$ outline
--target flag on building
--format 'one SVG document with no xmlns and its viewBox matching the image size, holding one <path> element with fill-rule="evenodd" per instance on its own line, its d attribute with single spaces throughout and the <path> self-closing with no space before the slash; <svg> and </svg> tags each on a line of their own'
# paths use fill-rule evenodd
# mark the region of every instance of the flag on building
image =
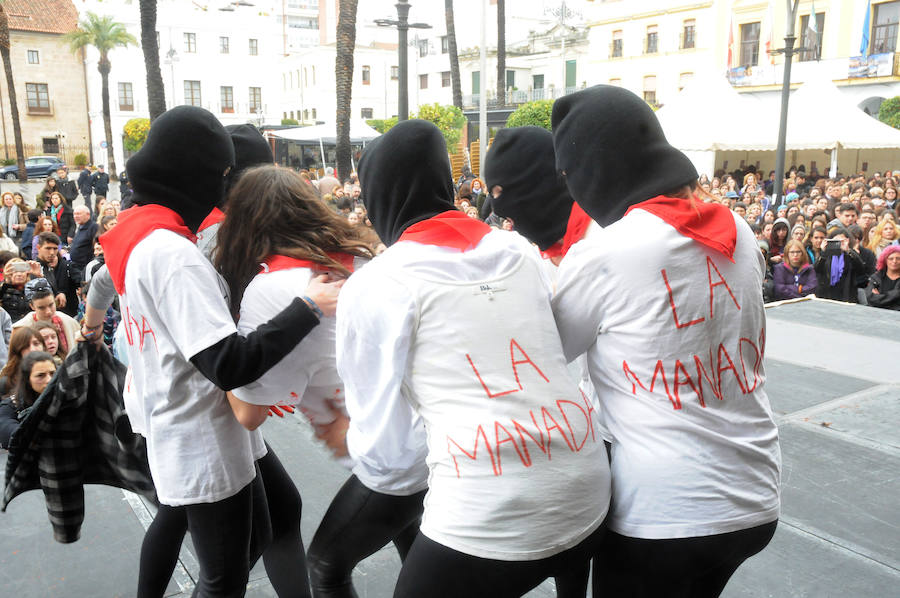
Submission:
<svg viewBox="0 0 900 598">
<path fill-rule="evenodd" d="M 734 60 L 734 36 L 733 13 L 730 20 L 729 29 L 728 45 L 727 60 L 727 66 L 729 70 L 734 68 L 735 65 Z"/>
<path fill-rule="evenodd" d="M 773 3 L 770 2 L 768 8 L 768 36 L 765 45 L 766 51 L 771 65 L 775 65 L 775 55 L 773 54 L 774 46 L 774 31 L 775 25 L 773 9 Z"/>
<path fill-rule="evenodd" d="M 870 26 L 871 6 L 871 2 L 867 1 L 860 47 L 860 54 L 864 56 L 868 55 L 869 42 L 870 38 Z"/>
<path fill-rule="evenodd" d="M 817 61 L 819 58 L 818 50 L 819 46 L 819 33 L 817 27 L 817 19 L 814 2 L 813 2 L 808 20 L 806 35 L 807 39 L 807 56 L 813 56 Z"/>
</svg>

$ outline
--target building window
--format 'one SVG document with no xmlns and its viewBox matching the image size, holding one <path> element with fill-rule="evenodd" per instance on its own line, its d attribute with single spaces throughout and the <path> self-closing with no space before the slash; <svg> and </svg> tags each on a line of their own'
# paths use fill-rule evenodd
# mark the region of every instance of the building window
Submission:
<svg viewBox="0 0 900 598">
<path fill-rule="evenodd" d="M 609 80 L 609 85 L 614 86 L 621 87 L 622 83 L 620 78 L 613 78 Z"/>
<path fill-rule="evenodd" d="M 305 122 L 308 120 L 309 116 L 309 110 L 303 110 L 303 122 Z"/>
<path fill-rule="evenodd" d="M 391 66 L 390 69 L 390 79 L 393 80 L 398 80 L 399 78 L 399 67 L 397 66 Z"/>
<path fill-rule="evenodd" d="M 758 64 L 759 50 L 760 22 L 755 22 L 740 25 L 741 42 L 740 59 L 740 66 L 755 66 Z"/>
<path fill-rule="evenodd" d="M 658 25 L 651 25 L 647 27 L 645 43 L 645 54 L 654 54 L 658 52 Z"/>
<path fill-rule="evenodd" d="M 134 110 L 132 82 L 118 82 L 118 93 L 119 111 L 130 111 Z"/>
<path fill-rule="evenodd" d="M 508 90 L 512 89 L 516 87 L 515 78 L 515 70 L 506 70 L 506 89 Z"/>
<path fill-rule="evenodd" d="M 900 22 L 900 2 L 886 2 L 874 5 L 874 22 L 871 39 L 871 54 L 887 53 L 894 52 L 897 44 L 898 30 L 898 22 Z"/>
<path fill-rule="evenodd" d="M 542 90 L 544 87 L 544 74 L 538 74 L 536 75 L 532 75 L 532 85 L 533 89 L 538 90 Z"/>
<path fill-rule="evenodd" d="M 196 33 L 183 33 L 184 41 L 184 49 L 185 53 L 196 53 Z"/>
<path fill-rule="evenodd" d="M 472 94 L 477 97 L 480 93 L 480 71 L 473 71 L 471 74 L 471 84 Z"/>
<path fill-rule="evenodd" d="M 575 90 L 577 77 L 576 76 L 577 61 L 574 59 L 565 61 L 565 81 L 566 93 L 571 93 Z"/>
<path fill-rule="evenodd" d="M 219 39 L 219 48 L 221 54 L 230 54 L 230 37 L 220 36 Z"/>
<path fill-rule="evenodd" d="M 26 83 L 27 109 L 29 113 L 44 114 L 51 114 L 51 109 L 49 99 L 48 83 Z"/>
<path fill-rule="evenodd" d="M 317 119 L 317 112 L 316 108 L 312 108 L 311 111 L 311 116 L 314 121 Z"/>
<path fill-rule="evenodd" d="M 441 73 L 442 87 L 446 88 L 447 87 L 451 87 L 452 83 L 451 76 L 451 71 L 445 71 Z"/>
<path fill-rule="evenodd" d="M 263 109 L 262 105 L 261 92 L 261 87 L 249 87 L 249 109 L 250 113 L 261 113 Z"/>
<path fill-rule="evenodd" d="M 220 104 L 222 113 L 234 113 L 233 87 L 229 86 L 220 86 Z"/>
<path fill-rule="evenodd" d="M 815 14 L 815 20 L 816 32 L 809 31 L 809 23 L 810 15 L 805 15 L 801 17 L 801 47 L 808 48 L 800 53 L 800 61 L 819 60 L 821 57 L 821 53 L 825 16 L 825 12 Z"/>
<path fill-rule="evenodd" d="M 419 83 L 420 89 L 427 89 L 428 85 L 428 76 L 427 74 L 423 74 L 419 76 Z"/>
<path fill-rule="evenodd" d="M 363 65 L 362 68 L 362 85 L 370 85 L 371 81 L 371 70 L 369 65 Z"/>
<path fill-rule="evenodd" d="M 680 92 L 692 79 L 693 77 L 693 72 L 685 72 L 680 74 L 679 79 L 679 86 L 678 88 Z"/>
<path fill-rule="evenodd" d="M 429 51 L 429 43 L 427 39 L 421 39 L 418 42 L 419 57 L 424 57 L 428 55 Z"/>
<path fill-rule="evenodd" d="M 200 81 L 184 80 L 184 102 L 186 105 L 197 106 L 202 106 L 201 97 L 201 86 Z"/>
<path fill-rule="evenodd" d="M 373 109 L 371 108 L 362 108 L 361 111 L 361 118 L 366 119 L 372 119 L 373 117 Z"/>
<path fill-rule="evenodd" d="M 695 33 L 696 23 L 695 19 L 686 19 L 683 24 L 683 29 L 681 43 L 681 49 L 690 49 L 695 48 Z"/>
<path fill-rule="evenodd" d="M 449 53 L 449 37 L 447 36 L 442 36 L 441 39 L 441 54 L 445 54 Z"/>
<path fill-rule="evenodd" d="M 613 32 L 612 36 L 612 41 L 610 51 L 610 57 L 612 58 L 623 57 L 623 30 L 617 30 Z"/>
<path fill-rule="evenodd" d="M 29 64 L 36 65 L 40 63 L 39 52 L 38 50 L 27 50 L 27 63 Z"/>
<path fill-rule="evenodd" d="M 657 106 L 656 85 L 656 76 L 645 76 L 643 82 L 643 99 L 649 104 L 653 106 Z"/>
<path fill-rule="evenodd" d="M 249 55 L 255 56 L 258 55 L 258 39 L 249 39 Z"/>
<path fill-rule="evenodd" d="M 59 137 L 42 137 L 43 154 L 60 154 L 59 141 Z"/>
</svg>

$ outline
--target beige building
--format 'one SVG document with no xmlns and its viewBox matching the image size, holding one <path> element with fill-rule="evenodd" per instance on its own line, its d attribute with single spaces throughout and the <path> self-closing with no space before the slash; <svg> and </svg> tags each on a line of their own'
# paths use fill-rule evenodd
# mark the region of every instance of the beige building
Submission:
<svg viewBox="0 0 900 598">
<path fill-rule="evenodd" d="M 62 41 L 62 35 L 77 28 L 77 12 L 71 0 L 5 0 L 4 5 L 9 21 L 11 47 L 10 57 L 26 158 L 35 155 L 55 155 L 72 165 L 76 154 L 83 153 L 90 158 L 90 139 L 85 74 L 81 53 L 74 55 Z M 0 76 L 0 100 L 2 104 L 2 117 L 0 133 L 4 149 L 1 158 L 15 158 L 15 145 L 6 78 Z"/>
</svg>

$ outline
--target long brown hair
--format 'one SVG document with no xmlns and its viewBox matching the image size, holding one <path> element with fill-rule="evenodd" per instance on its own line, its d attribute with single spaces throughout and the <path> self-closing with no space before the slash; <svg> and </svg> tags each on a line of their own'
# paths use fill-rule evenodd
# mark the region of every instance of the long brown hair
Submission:
<svg viewBox="0 0 900 598">
<path fill-rule="evenodd" d="M 332 212 L 318 197 L 313 188 L 291 169 L 268 165 L 246 170 L 229 193 L 226 206 L 227 216 L 218 230 L 214 264 L 228 283 L 232 313 L 238 313 L 245 288 L 260 269 L 260 264 L 270 256 L 278 254 L 314 262 L 325 268 L 349 276 L 349 271 L 327 254 L 337 252 L 366 257 L 372 256 L 371 249 L 361 240 L 360 235 L 345 219 Z"/>
<path fill-rule="evenodd" d="M 14 329 L 10 341 L 8 360 L 6 364 L 0 372 L 0 376 L 5 376 L 7 379 L 7 395 L 14 391 L 18 383 L 19 375 L 19 367 L 23 358 L 22 352 L 30 347 L 32 340 L 36 337 L 40 342 L 42 347 L 44 347 L 43 339 L 37 331 L 27 326 L 23 326 Z"/>
</svg>

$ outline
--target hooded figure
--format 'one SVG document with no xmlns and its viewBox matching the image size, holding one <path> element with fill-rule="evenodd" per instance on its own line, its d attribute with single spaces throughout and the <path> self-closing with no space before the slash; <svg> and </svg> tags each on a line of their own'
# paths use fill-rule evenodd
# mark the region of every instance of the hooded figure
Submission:
<svg viewBox="0 0 900 598">
<path fill-rule="evenodd" d="M 189 106 L 179 106 L 164 113 L 154 121 L 143 147 L 128 161 L 127 168 L 134 191 L 133 202 L 137 205 L 155 204 L 164 206 L 177 213 L 192 232 L 196 232 L 204 219 L 223 199 L 227 172 L 234 164 L 234 149 L 229 135 L 213 114 L 201 108 Z"/>
<path fill-rule="evenodd" d="M 790 225 L 787 219 L 783 218 L 777 218 L 774 223 L 770 235 L 770 251 L 769 253 L 770 257 L 779 256 L 783 254 L 784 247 L 789 239 L 790 231 Z M 779 233 L 784 230 L 784 235 L 781 239 Z"/>
<path fill-rule="evenodd" d="M 514 220 L 516 230 L 544 251 L 562 238 L 565 234 L 574 202 L 563 179 L 556 173 L 553 135 L 545 129 L 535 126 L 526 126 L 499 130 L 486 157 L 484 172 L 487 189 L 491 190 L 498 185 L 502 188 L 501 194 L 492 200 L 494 212 L 500 216 Z"/>
<path fill-rule="evenodd" d="M 387 247 L 395 243 L 406 228 L 415 223 L 454 209 L 452 174 L 444 138 L 436 126 L 425 120 L 408 120 L 400 123 L 367 145 L 360 159 L 358 169 L 361 186 L 365 191 L 364 204 L 375 231 Z"/>
<path fill-rule="evenodd" d="M 274 164 L 274 157 L 269 144 L 256 127 L 250 124 L 228 125 L 224 128 L 230 136 L 234 150 L 234 165 L 226 178 L 225 190 L 226 194 L 234 185 L 242 173 L 250 167 Z"/>
<path fill-rule="evenodd" d="M 630 206 L 675 190 L 698 180 L 696 168 L 685 155 L 668 143 L 656 116 L 646 103 L 631 92 L 616 86 L 598 85 L 560 98 L 554 104 L 551 117 L 556 155 L 556 168 L 563 175 L 573 198 L 594 220 L 604 227 L 621 218 Z"/>
</svg>

